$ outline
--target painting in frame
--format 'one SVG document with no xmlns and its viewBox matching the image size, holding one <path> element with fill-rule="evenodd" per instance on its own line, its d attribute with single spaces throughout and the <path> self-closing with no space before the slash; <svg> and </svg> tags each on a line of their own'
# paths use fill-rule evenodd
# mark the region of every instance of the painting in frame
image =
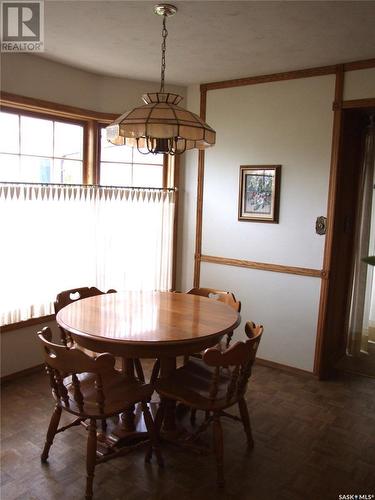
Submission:
<svg viewBox="0 0 375 500">
<path fill-rule="evenodd" d="M 238 220 L 246 221 L 278 223 L 279 211 L 280 180 L 281 172 L 281 165 L 260 165 L 252 166 L 246 165 L 240 167 L 239 192 L 239 207 Z"/>
</svg>

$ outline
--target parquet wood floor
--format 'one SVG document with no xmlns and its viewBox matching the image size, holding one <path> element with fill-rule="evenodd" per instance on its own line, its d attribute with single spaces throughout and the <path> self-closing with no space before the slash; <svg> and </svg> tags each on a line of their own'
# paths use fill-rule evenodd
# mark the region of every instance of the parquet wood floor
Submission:
<svg viewBox="0 0 375 500">
<path fill-rule="evenodd" d="M 256 447 L 250 455 L 246 453 L 245 437 L 241 425 L 233 421 L 224 421 L 226 488 L 223 492 L 217 489 L 214 459 L 210 456 L 199 456 L 169 445 L 162 446 L 166 467 L 161 472 L 155 464 L 145 466 L 143 450 L 98 466 L 94 484 L 94 497 L 98 500 L 175 500 L 225 499 L 232 500 L 338 500 L 340 494 L 375 495 L 375 380 L 342 373 L 336 381 L 320 382 L 312 377 L 282 372 L 271 368 L 256 365 L 247 396 Z M 67 500 L 82 499 L 85 486 L 86 431 L 82 428 L 73 428 L 57 436 L 50 453 L 49 466 L 42 465 L 39 459 L 53 405 L 46 375 L 39 373 L 6 383 L 2 390 L 1 483 L 1 500 Z"/>
</svg>

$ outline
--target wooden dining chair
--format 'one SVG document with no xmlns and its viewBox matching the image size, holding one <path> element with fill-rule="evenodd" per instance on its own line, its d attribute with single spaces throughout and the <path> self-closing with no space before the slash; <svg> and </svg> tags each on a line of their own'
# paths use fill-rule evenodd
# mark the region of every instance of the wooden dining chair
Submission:
<svg viewBox="0 0 375 500">
<path fill-rule="evenodd" d="M 55 315 L 64 307 L 72 303 L 85 298 L 112 293 L 117 293 L 116 289 L 110 289 L 106 292 L 104 292 L 95 287 L 82 287 L 63 291 L 58 294 L 54 303 Z M 62 343 L 68 348 L 76 345 L 73 340 L 69 332 L 64 329 L 58 324 Z M 143 382 L 146 381 L 141 363 L 139 359 L 133 359 L 135 370 L 138 378 Z M 126 363 L 123 360 L 123 365 Z M 89 352 L 86 349 L 85 352 Z"/>
<path fill-rule="evenodd" d="M 226 304 L 233 308 L 233 309 L 239 313 L 241 310 L 241 302 L 236 300 L 235 296 L 232 292 L 208 288 L 193 288 L 187 292 L 187 294 L 196 295 L 213 299 L 213 300 L 217 300 Z M 157 359 L 154 364 L 152 371 L 150 382 L 155 383 L 159 375 L 160 371 L 160 360 Z M 231 340 L 233 336 L 233 331 L 228 333 L 227 333 L 225 345 L 226 349 L 230 344 Z M 191 409 L 191 423 L 194 424 L 196 417 L 196 410 Z M 202 353 L 196 353 L 192 355 L 193 357 L 202 358 Z M 184 357 L 184 365 L 189 361 L 189 354 Z"/>
<path fill-rule="evenodd" d="M 237 301 L 233 293 L 228 291 L 214 289 L 208 288 L 193 288 L 186 293 L 190 294 L 197 295 L 217 300 L 226 304 L 233 308 L 236 312 L 240 313 L 241 309 L 241 302 Z M 223 342 L 222 348 L 228 348 L 230 344 L 234 331 L 227 333 L 225 342 Z M 190 411 L 190 420 L 192 425 L 194 425 L 196 420 L 196 409 L 192 408 Z M 195 357 L 202 358 L 202 353 L 196 353 L 191 356 Z M 188 361 L 189 357 L 187 356 L 184 360 L 185 365 Z"/>
<path fill-rule="evenodd" d="M 196 358 L 191 358 L 188 363 L 177 370 L 171 377 L 159 379 L 156 384 L 156 389 L 161 398 L 161 403 L 156 416 L 156 429 L 159 434 L 165 414 L 166 399 L 179 401 L 184 405 L 192 408 L 206 411 L 206 418 L 192 437 L 196 437 L 213 422 L 214 446 L 217 468 L 217 481 L 219 486 L 224 486 L 223 449 L 223 435 L 220 417 L 224 416 L 242 422 L 247 439 L 247 449 L 253 448 L 254 444 L 245 395 L 252 368 L 263 331 L 263 327 L 247 321 L 245 328 L 247 338 L 246 342 L 237 342 L 223 352 L 218 346 L 207 349 L 204 353 L 202 359 Z M 235 404 L 239 406 L 240 418 L 224 411 Z M 152 454 L 152 449 L 147 452 Z"/>
<path fill-rule="evenodd" d="M 99 295 L 102 295 L 106 293 L 116 293 L 117 290 L 111 289 L 106 292 L 102 292 L 102 291 L 95 287 L 82 287 L 78 288 L 75 288 L 63 291 L 57 294 L 54 304 L 55 315 L 64 307 L 72 303 L 82 299 Z M 75 345 L 69 332 L 65 330 L 58 324 L 62 343 L 67 347 Z"/>
<path fill-rule="evenodd" d="M 111 289 L 106 292 L 103 292 L 94 286 L 90 287 L 85 286 L 80 288 L 73 288 L 69 290 L 65 290 L 57 294 L 56 299 L 54 303 L 55 313 L 56 314 L 64 307 L 78 300 L 85 299 L 89 297 L 94 297 L 97 295 L 102 295 L 106 293 L 116 293 L 116 290 Z M 60 332 L 61 338 L 61 342 L 67 347 L 71 347 L 75 344 L 69 332 L 65 330 L 59 325 L 58 325 Z"/>
<path fill-rule="evenodd" d="M 224 303 L 228 305 L 233 308 L 236 312 L 240 313 L 241 309 L 241 302 L 236 300 L 235 296 L 232 292 L 214 289 L 208 288 L 193 288 L 187 292 L 188 294 L 197 295 L 210 298 Z M 233 336 L 233 332 L 228 332 L 226 340 L 226 347 L 229 347 L 231 340 Z"/>
<path fill-rule="evenodd" d="M 145 458 L 149 461 L 154 450 L 159 466 L 164 465 L 158 445 L 158 439 L 153 420 L 147 403 L 151 398 L 153 387 L 138 380 L 126 378 L 114 368 L 115 359 L 111 354 L 105 353 L 93 358 L 74 346 L 68 349 L 64 346 L 52 343 L 52 334 L 49 327 L 45 327 L 42 331 L 38 332 L 38 337 L 43 349 L 47 373 L 49 378 L 53 396 L 56 402 L 55 408 L 51 418 L 43 451 L 41 457 L 42 462 L 46 462 L 48 457 L 50 448 L 56 434 L 89 419 L 86 467 L 87 467 L 86 500 L 92 499 L 94 474 L 96 465 L 129 452 L 129 448 L 111 448 L 110 453 L 101 456 L 97 455 L 97 420 L 101 420 L 118 415 L 131 405 L 140 402 L 142 407 L 145 423 L 150 437 L 149 446 L 150 450 Z M 63 410 L 75 416 L 75 420 L 69 424 L 59 428 L 60 418 Z"/>
</svg>

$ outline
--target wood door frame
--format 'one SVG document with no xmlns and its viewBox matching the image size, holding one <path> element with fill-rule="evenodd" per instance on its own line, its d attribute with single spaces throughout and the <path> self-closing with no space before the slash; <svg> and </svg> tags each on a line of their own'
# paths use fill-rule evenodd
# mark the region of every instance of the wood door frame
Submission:
<svg viewBox="0 0 375 500">
<path fill-rule="evenodd" d="M 358 187 L 354 181 L 353 185 L 356 192 L 353 200 L 355 204 L 350 211 L 351 216 L 349 221 L 340 197 L 344 196 L 345 184 L 339 182 L 340 176 L 348 173 L 345 167 L 345 155 L 346 143 L 343 136 L 347 131 L 344 121 L 344 114 L 375 109 L 375 98 L 339 102 L 335 100 L 334 109 L 334 123 L 332 147 L 331 169 L 327 217 L 329 221 L 325 245 L 324 260 L 323 266 L 327 273 L 322 278 L 314 367 L 314 373 L 321 379 L 327 379 L 335 373 L 335 364 L 341 354 L 345 354 L 347 335 L 350 294 L 349 282 L 352 278 L 353 258 L 353 247 L 344 249 L 345 253 L 344 261 L 341 254 L 343 249 L 340 245 L 340 240 L 344 232 L 348 232 L 350 237 L 354 235 L 355 225 L 355 213 L 358 206 Z M 341 300 L 337 300 L 336 286 L 342 277 L 343 269 L 346 274 L 346 290 L 340 290 Z M 356 165 L 361 161 L 361 151 L 357 149 Z M 341 259 L 340 265 L 335 265 L 336 261 Z M 357 137 L 357 147 L 360 143 Z"/>
</svg>

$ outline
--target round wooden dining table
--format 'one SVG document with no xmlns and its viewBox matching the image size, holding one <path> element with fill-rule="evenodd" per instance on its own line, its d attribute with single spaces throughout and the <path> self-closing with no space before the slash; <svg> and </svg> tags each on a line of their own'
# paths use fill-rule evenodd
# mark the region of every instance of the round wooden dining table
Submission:
<svg viewBox="0 0 375 500">
<path fill-rule="evenodd" d="M 176 368 L 176 357 L 196 353 L 217 344 L 225 334 L 233 331 L 240 324 L 240 316 L 233 308 L 217 300 L 190 294 L 167 292 L 137 292 L 133 291 L 105 294 L 78 300 L 61 309 L 56 316 L 57 323 L 71 334 L 74 340 L 81 346 L 95 352 L 107 352 L 128 360 L 125 370 L 129 376 L 133 376 L 132 359 L 146 358 L 159 359 L 161 377 L 169 376 Z M 175 424 L 172 409 L 165 421 L 165 429 L 173 431 Z"/>
</svg>

